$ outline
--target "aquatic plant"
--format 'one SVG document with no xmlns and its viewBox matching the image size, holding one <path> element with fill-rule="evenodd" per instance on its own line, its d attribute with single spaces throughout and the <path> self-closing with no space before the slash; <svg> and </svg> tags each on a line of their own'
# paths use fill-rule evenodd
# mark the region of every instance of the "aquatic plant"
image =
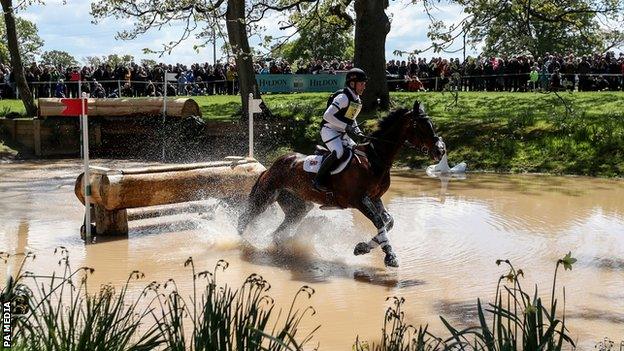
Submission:
<svg viewBox="0 0 624 351">
<path fill-rule="evenodd" d="M 13 302 L 13 340 L 15 348 L 28 350 L 151 350 L 163 343 L 155 325 L 141 328 L 143 319 L 151 313 L 150 307 L 139 307 L 143 302 L 141 298 L 131 301 L 127 297 L 130 281 L 144 276 L 137 271 L 131 273 L 125 283 L 118 292 L 110 285 L 103 285 L 97 294 L 89 294 L 87 287 L 88 277 L 95 271 L 91 267 L 81 267 L 74 270 L 71 266 L 68 252 L 63 246 L 54 251 L 61 256 L 58 263 L 62 270 L 60 276 L 55 272 L 49 276 L 39 275 L 24 270 L 24 265 L 27 260 L 36 258 L 31 252 L 23 255 L 16 278 L 9 277 L 8 282 L 2 289 L 2 300 Z"/>
<path fill-rule="evenodd" d="M 243 351 L 264 350 L 299 350 L 312 339 L 313 333 L 321 326 L 318 326 L 302 338 L 298 338 L 299 326 L 304 317 L 315 314 L 314 309 L 309 306 L 303 309 L 296 308 L 299 297 L 303 295 L 309 298 L 314 294 L 314 290 L 307 286 L 301 287 L 293 299 L 284 321 L 280 320 L 281 310 L 275 315 L 275 302 L 268 294 L 271 285 L 260 275 L 252 274 L 247 278 L 240 289 L 234 290 L 227 286 L 220 287 L 217 283 L 217 272 L 227 269 L 228 263 L 222 260 L 218 261 L 213 271 L 196 272 L 193 260 L 189 257 L 184 265 L 192 267 L 193 287 L 192 295 L 187 300 L 179 293 L 174 280 L 169 280 L 164 287 L 174 286 L 173 291 L 158 298 L 163 317 L 157 322 L 169 350 L 239 350 Z M 190 320 L 191 326 L 190 340 L 186 338 L 184 323 Z M 273 327 L 269 330 L 269 321 L 275 317 Z M 203 289 L 199 298 L 198 293 L 199 289 Z"/>
<path fill-rule="evenodd" d="M 304 318 L 316 311 L 311 307 L 300 309 L 296 306 L 300 296 L 311 297 L 315 290 L 305 285 L 296 294 L 284 319 L 280 319 L 282 311 L 276 311 L 273 299 L 267 295 L 271 285 L 256 273 L 247 278 L 239 290 L 226 286 L 219 286 L 216 279 L 217 271 L 227 268 L 227 261 L 218 261 L 213 271 L 196 272 L 192 259 L 186 260 L 185 266 L 192 267 L 193 283 L 192 297 L 184 298 L 172 278 L 162 285 L 156 282 L 149 283 L 135 299 L 127 295 L 132 281 L 144 278 L 144 273 L 133 271 L 119 291 L 109 284 L 101 286 L 98 293 L 88 292 L 88 279 L 95 269 L 87 267 L 72 270 L 67 250 L 62 247 L 54 251 L 61 257 L 58 262 L 62 269 L 60 276 L 55 272 L 48 276 L 39 275 L 24 270 L 25 262 L 36 257 L 30 253 L 23 255 L 16 278 L 10 277 L 1 290 L 1 301 L 11 301 L 14 314 L 12 321 L 12 349 L 25 350 L 150 350 L 154 349 L 181 350 L 298 350 L 310 341 L 318 327 L 299 339 L 299 326 Z M 7 262 L 9 255 L 0 252 L 0 259 Z M 201 287 L 203 291 L 199 298 L 197 293 Z"/>
<path fill-rule="evenodd" d="M 428 326 L 421 326 L 417 328 L 411 325 L 406 323 L 405 315 L 401 308 L 405 302 L 404 298 L 393 297 L 385 300 L 392 300 L 392 304 L 386 309 L 382 331 L 382 335 L 380 343 L 371 345 L 366 341 L 360 341 L 358 336 L 353 347 L 354 351 L 419 351 L 440 350 L 444 348 L 444 343 L 442 339 L 435 336 L 428 331 Z"/>
<path fill-rule="evenodd" d="M 576 260 L 569 253 L 556 263 L 549 305 L 545 305 L 539 296 L 537 285 L 532 296 L 523 290 L 520 280 L 524 275 L 523 271 L 514 267 L 509 260 L 496 260 L 497 265 L 506 264 L 509 269 L 508 273 L 500 276 L 498 280 L 494 302 L 485 307 L 481 304 L 481 300 L 477 298 L 478 325 L 459 330 L 455 328 L 444 317 L 440 316 L 441 320 L 451 335 L 444 340 L 428 332 L 426 326 L 417 329 L 405 323 L 401 306 L 405 301 L 401 298 L 393 298 L 393 305 L 387 310 L 380 344 L 375 344 L 371 347 L 357 339 L 353 349 L 358 351 L 457 350 L 499 351 L 532 350 L 547 350 L 558 351 L 568 346 L 575 347 L 575 343 L 568 333 L 565 322 L 565 288 L 563 289 L 564 307 L 559 318 L 558 301 L 555 297 L 558 268 L 571 269 Z M 507 281 L 512 286 L 506 286 Z M 486 317 L 492 318 L 489 322 Z"/>
<path fill-rule="evenodd" d="M 460 347 L 471 346 L 477 350 L 562 350 L 564 343 L 575 346 L 574 342 L 568 333 L 565 323 L 565 287 L 563 291 L 564 305 L 561 320 L 558 316 L 557 305 L 558 301 L 555 297 L 557 273 L 561 264 L 566 269 L 572 269 L 572 264 L 577 261 L 569 253 L 563 258 L 558 260 L 556 264 L 551 292 L 550 305 L 544 305 L 542 298 L 538 296 L 538 287 L 536 286 L 532 297 L 522 289 L 519 278 L 524 276 L 523 271 L 514 267 L 509 260 L 496 260 L 497 265 L 506 264 L 509 268 L 509 272 L 499 278 L 494 303 L 490 303 L 488 309 L 482 306 L 480 299 L 477 300 L 477 310 L 479 318 L 479 325 L 459 331 L 452 327 L 448 321 L 440 317 L 452 336 L 448 339 L 450 347 Z M 489 312 L 492 317 L 491 329 L 486 320 L 484 312 Z M 504 281 L 511 282 L 511 286 L 503 285 Z"/>
<path fill-rule="evenodd" d="M 218 285 L 217 274 L 228 267 L 227 262 L 219 260 L 212 271 L 197 272 L 191 257 L 183 264 L 191 269 L 194 288 L 189 297 L 183 297 L 173 278 L 161 285 L 155 281 L 147 285 L 137 298 L 130 298 L 128 292 L 132 281 L 145 278 L 141 272 L 133 271 L 119 291 L 109 284 L 103 285 L 97 293 L 88 293 L 87 282 L 94 270 L 88 266 L 72 270 L 67 250 L 61 247 L 54 252 L 60 256 L 61 275 L 41 276 L 24 270 L 25 262 L 36 258 L 30 253 L 23 255 L 16 277 L 10 277 L 0 291 L 0 301 L 11 301 L 14 314 L 12 322 L 13 350 L 150 350 L 154 349 L 177 350 L 269 350 L 273 351 L 300 350 L 309 343 L 320 325 L 301 337 L 299 328 L 303 319 L 316 313 L 312 307 L 298 308 L 300 296 L 310 298 L 315 291 L 306 285 L 297 292 L 283 320 L 281 310 L 276 313 L 274 300 L 269 296 L 270 285 L 261 275 L 251 274 L 239 289 Z M 389 298 L 391 305 L 386 310 L 380 343 L 371 345 L 357 338 L 353 348 L 357 351 L 387 351 L 474 350 L 500 351 L 507 350 L 557 350 L 576 345 L 569 335 L 565 322 L 565 288 L 563 308 L 559 309 L 556 294 L 557 275 L 560 265 L 569 270 L 576 261 L 569 253 L 556 263 L 549 303 L 544 305 L 536 287 L 532 296 L 523 290 L 520 279 L 525 274 L 506 260 L 498 260 L 497 265 L 505 264 L 510 270 L 498 279 L 495 300 L 485 308 L 477 298 L 478 324 L 461 330 L 453 327 L 444 317 L 440 317 L 450 334 L 446 339 L 433 335 L 426 326 L 415 327 L 407 323 L 402 307 L 406 301 L 402 298 Z M 0 252 L 0 260 L 7 262 L 9 255 Z"/>
</svg>

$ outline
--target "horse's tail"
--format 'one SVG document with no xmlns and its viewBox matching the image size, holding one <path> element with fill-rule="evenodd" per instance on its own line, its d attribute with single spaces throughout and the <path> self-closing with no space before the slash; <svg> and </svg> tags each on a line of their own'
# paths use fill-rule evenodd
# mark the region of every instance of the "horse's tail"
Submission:
<svg viewBox="0 0 624 351">
<path fill-rule="evenodd" d="M 251 200 L 256 193 L 259 185 L 260 180 L 262 177 L 267 171 L 268 170 L 263 170 L 265 171 L 262 171 L 256 180 L 256 181 L 252 187 L 250 193 L 249 197 Z"/>
<path fill-rule="evenodd" d="M 261 178 L 266 174 L 267 170 L 261 172 L 251 189 L 248 199 L 248 201 L 245 207 L 239 217 L 237 227 L 238 233 L 242 235 L 243 232 L 249 223 L 251 219 L 251 215 L 257 201 L 257 194 Z"/>
</svg>

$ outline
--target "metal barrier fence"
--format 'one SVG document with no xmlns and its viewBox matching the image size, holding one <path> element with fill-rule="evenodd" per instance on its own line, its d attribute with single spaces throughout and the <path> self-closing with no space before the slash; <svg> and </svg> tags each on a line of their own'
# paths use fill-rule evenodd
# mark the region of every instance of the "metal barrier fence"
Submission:
<svg viewBox="0 0 624 351">
<path fill-rule="evenodd" d="M 552 74 L 539 74 L 537 81 L 531 81 L 527 73 L 519 74 L 485 75 L 453 75 L 446 77 L 417 77 L 423 87 L 417 90 L 432 91 L 452 90 L 461 91 L 502 91 L 544 89 L 550 88 Z M 301 75 L 261 74 L 257 75 L 262 92 L 277 92 L 282 93 L 312 91 L 321 91 L 332 92 L 343 86 L 344 76 L 338 75 L 302 75 L 306 76 L 316 76 L 314 81 L 298 79 Z M 82 81 L 82 90 L 89 93 L 91 97 L 118 97 L 163 96 L 165 81 L 151 81 L 110 80 L 96 81 Z M 238 95 L 238 82 L 234 80 L 207 80 L 202 82 L 182 83 L 171 81 L 167 83 L 167 96 L 174 96 Z M 608 90 L 624 90 L 624 74 L 560 74 L 560 88 L 574 90 L 604 90 L 594 88 L 595 79 L 601 77 L 606 81 Z M 77 81 L 28 82 L 35 97 L 78 97 Z M 407 77 L 402 79 L 390 77 L 387 81 L 390 90 L 410 91 L 410 85 L 415 79 Z M 10 97 L 19 97 L 19 92 L 15 83 L 0 83 L 0 98 L 7 97 L 7 90 Z M 314 82 L 330 82 L 328 85 Z"/>
</svg>

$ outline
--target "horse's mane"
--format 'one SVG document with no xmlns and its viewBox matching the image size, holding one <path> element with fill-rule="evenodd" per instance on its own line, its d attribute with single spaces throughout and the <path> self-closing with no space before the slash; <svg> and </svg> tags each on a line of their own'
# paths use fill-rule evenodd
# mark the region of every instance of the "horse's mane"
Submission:
<svg viewBox="0 0 624 351">
<path fill-rule="evenodd" d="M 378 122 L 376 130 L 372 134 L 373 137 L 379 137 L 381 133 L 385 131 L 390 127 L 396 123 L 396 121 L 406 114 L 409 109 L 401 108 L 391 112 L 385 117 Z"/>
</svg>

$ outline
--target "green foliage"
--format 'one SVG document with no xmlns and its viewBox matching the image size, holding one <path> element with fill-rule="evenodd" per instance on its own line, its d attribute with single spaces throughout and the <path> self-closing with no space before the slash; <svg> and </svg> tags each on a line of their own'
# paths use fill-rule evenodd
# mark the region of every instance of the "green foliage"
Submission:
<svg viewBox="0 0 624 351">
<path fill-rule="evenodd" d="M 239 290 L 233 290 L 227 286 L 223 288 L 218 286 L 216 279 L 219 270 L 225 270 L 228 266 L 227 262 L 219 261 L 212 272 L 206 271 L 196 272 L 193 261 L 190 257 L 184 265 L 192 267 L 193 279 L 193 293 L 186 299 L 175 289 L 167 295 L 157 295 L 158 305 L 163 306 L 163 317 L 158 323 L 168 349 L 176 350 L 298 350 L 309 341 L 318 327 L 298 341 L 298 326 L 308 313 L 315 314 L 314 310 L 311 306 L 301 310 L 295 307 L 300 294 L 310 298 L 315 291 L 311 288 L 304 285 L 295 296 L 283 323 L 277 320 L 271 330 L 268 322 L 274 318 L 274 300 L 266 294 L 270 288 L 269 283 L 259 275 L 253 274 L 247 278 Z M 187 341 L 184 326 L 184 322 L 190 322 L 192 326 L 191 338 Z M 171 279 L 165 285 L 177 286 L 175 281 Z M 204 287 L 198 297 L 198 284 Z"/>
<path fill-rule="evenodd" d="M 114 68 L 116 66 L 119 64 L 125 65 L 127 66 L 134 61 L 134 56 L 130 55 L 125 55 L 111 54 L 107 56 L 103 55 L 102 57 L 92 56 L 87 56 L 83 59 L 86 63 L 88 65 L 93 67 L 97 67 L 102 64 L 106 65 L 107 64 Z"/>
<path fill-rule="evenodd" d="M 371 347 L 367 341 L 360 341 L 358 336 L 354 345 L 354 351 L 417 351 L 440 350 L 444 346 L 443 340 L 435 336 L 428 331 L 428 326 L 416 328 L 411 325 L 406 323 L 406 319 L 402 307 L 405 302 L 404 298 L 391 297 L 386 300 L 392 300 L 392 305 L 387 308 L 384 318 L 381 340 L 379 344 L 373 343 Z"/>
<path fill-rule="evenodd" d="M 152 67 L 156 66 L 157 62 L 155 60 L 151 59 L 141 59 L 140 64 L 144 66 L 151 67 Z"/>
<path fill-rule="evenodd" d="M 35 258 L 31 253 L 25 254 L 15 279 L 11 276 L 0 292 L 1 301 L 11 301 L 14 314 L 12 330 L 15 349 L 57 351 L 86 350 L 150 350 L 163 348 L 169 350 L 270 350 L 274 351 L 299 350 L 307 344 L 318 327 L 302 337 L 298 336 L 300 323 L 316 311 L 311 307 L 300 309 L 297 304 L 302 296 L 310 298 L 315 290 L 304 285 L 295 296 L 284 318 L 281 310 L 276 310 L 273 299 L 267 295 L 271 285 L 260 276 L 253 273 L 239 289 L 219 285 L 216 278 L 218 271 L 227 269 L 227 261 L 218 261 L 213 271 L 196 272 L 192 258 L 187 259 L 184 265 L 192 268 L 193 290 L 189 297 L 184 297 L 172 278 L 163 285 L 153 282 L 147 285 L 136 298 L 130 298 L 128 292 L 132 281 L 143 278 L 143 273 L 133 271 L 119 291 L 109 284 L 102 286 L 96 294 L 88 293 L 87 282 L 94 269 L 87 267 L 72 270 L 66 249 L 61 247 L 54 252 L 59 254 L 62 273 L 49 276 L 36 275 L 24 270 L 25 262 Z M 10 255 L 0 252 L 0 258 L 6 263 Z"/>
<path fill-rule="evenodd" d="M 497 260 L 497 264 L 505 263 L 509 268 L 509 272 L 499 278 L 494 303 L 490 303 L 488 308 L 484 308 L 478 298 L 477 307 L 480 325 L 462 330 L 455 329 L 444 318 L 440 317 L 451 334 L 446 341 L 449 348 L 468 347 L 478 350 L 498 351 L 507 350 L 561 350 L 569 345 L 575 347 L 574 341 L 569 335 L 565 325 L 565 310 L 560 318 L 555 295 L 557 271 L 560 263 L 565 260 L 573 260 L 568 253 L 564 259 L 557 262 L 554 275 L 550 305 L 546 307 L 538 295 L 537 285 L 532 296 L 524 291 L 519 278 L 524 276 L 523 271 L 514 267 L 508 260 Z M 486 311 L 492 316 L 491 328 L 486 319 Z M 504 285 L 503 281 L 511 282 L 511 286 Z"/>
<path fill-rule="evenodd" d="M 451 336 L 443 339 L 428 332 L 426 326 L 417 329 L 406 323 L 404 314 L 401 310 L 402 304 L 406 301 L 402 298 L 393 298 L 393 304 L 386 312 L 382 333 L 381 342 L 370 347 L 368 343 L 357 340 L 353 348 L 358 351 L 402 351 L 453 350 L 498 351 L 535 350 L 558 351 L 576 347 L 565 324 L 565 311 L 559 312 L 555 297 L 557 270 L 560 264 L 571 266 L 576 261 L 569 253 L 557 262 L 554 275 L 550 305 L 544 305 L 536 287 L 532 296 L 524 291 L 520 282 L 520 277 L 524 277 L 523 271 L 514 267 L 509 260 L 496 260 L 497 265 L 504 263 L 509 267 L 509 271 L 498 279 L 494 302 L 484 307 L 479 299 L 477 299 L 478 324 L 461 330 L 454 327 L 444 317 L 440 316 L 442 322 Z M 506 286 L 506 281 L 512 286 Z"/>
<path fill-rule="evenodd" d="M 299 61 L 307 62 L 312 59 L 329 60 L 335 59 L 344 60 L 353 60 L 354 48 L 353 26 L 346 22 L 329 11 L 333 8 L 329 2 L 321 2 L 321 4 L 301 4 L 301 11 L 292 12 L 289 19 L 294 25 L 298 32 L 298 37 L 284 45 L 273 47 L 272 52 L 273 56 L 281 57 L 292 63 Z"/>
<path fill-rule="evenodd" d="M 182 42 L 192 36 L 200 41 L 192 46 L 195 51 L 213 41 L 213 32 L 217 31 L 222 40 L 223 27 L 227 9 L 229 5 L 227 1 L 190 1 L 186 0 L 180 1 L 168 1 L 164 4 L 158 1 L 148 0 L 123 1 L 115 0 L 98 0 L 91 3 L 91 14 L 95 23 L 106 18 L 123 19 L 130 19 L 132 25 L 117 32 L 116 38 L 123 40 L 133 40 L 153 29 L 159 30 L 173 26 L 184 28 L 183 34 L 170 41 L 161 43 L 159 49 L 143 48 L 143 53 L 155 53 L 160 54 L 169 53 Z M 248 11 L 246 16 L 255 20 L 247 22 L 247 28 L 250 33 L 254 33 L 259 20 L 273 3 L 254 3 L 253 7 L 244 1 L 240 6 L 247 6 Z"/>
<path fill-rule="evenodd" d="M 10 113 L 16 113 L 21 116 L 25 116 L 26 112 L 23 103 L 19 100 L 0 100 L 0 117 L 4 117 Z"/>
<path fill-rule="evenodd" d="M 10 56 L 7 45 L 5 41 L 1 42 L 0 43 L 0 64 L 9 64 L 10 60 Z"/>
<path fill-rule="evenodd" d="M 495 2 L 484 0 L 473 1 L 455 0 L 468 16 L 463 22 L 447 26 L 441 21 L 432 22 L 429 35 L 433 42 L 432 46 L 439 49 L 447 47 L 446 43 L 453 41 L 464 30 L 466 34 L 467 44 L 477 47 L 485 42 L 484 54 L 489 56 L 512 55 L 528 53 L 538 56 L 553 52 L 583 54 L 590 54 L 596 51 L 601 52 L 620 45 L 624 40 L 624 35 L 619 27 L 607 24 L 622 22 L 622 2 L 618 0 L 565 0 L 555 3 L 545 0 Z"/>
<path fill-rule="evenodd" d="M 133 272 L 118 293 L 111 285 L 104 285 L 97 294 L 88 294 L 87 289 L 88 276 L 94 272 L 93 268 L 84 267 L 74 270 L 70 266 L 68 253 L 63 247 L 57 251 L 60 255 L 59 263 L 62 267 L 62 274 L 49 276 L 39 276 L 23 270 L 24 264 L 28 259 L 34 259 L 34 255 L 29 253 L 24 256 L 17 277 L 2 288 L 2 301 L 12 301 L 15 314 L 13 330 L 13 342 L 20 348 L 31 350 L 147 350 L 155 348 L 162 343 L 158 334 L 158 329 L 154 326 L 139 330 L 142 321 L 151 314 L 150 308 L 141 308 L 142 298 L 132 302 L 128 301 L 127 294 L 130 281 L 143 276 L 138 272 Z"/>
<path fill-rule="evenodd" d="M 103 63 L 102 58 L 95 56 L 87 56 L 83 58 L 83 61 L 89 66 L 93 67 L 97 67 Z"/>
<path fill-rule="evenodd" d="M 19 17 L 15 17 L 16 23 L 16 28 L 18 36 L 18 45 L 22 60 L 26 65 L 34 61 L 36 56 L 39 52 L 44 43 L 43 39 L 39 38 L 37 25 L 33 22 Z M 4 22 L 4 18 L 0 15 L 0 37 L 2 40 L 0 43 L 0 63 L 4 59 L 8 64 L 9 60 L 8 51 L 7 38 L 6 27 Z"/>
<path fill-rule="evenodd" d="M 620 93 L 577 93 L 564 95 L 565 102 L 555 94 L 495 93 L 460 93 L 456 106 L 449 94 L 413 93 L 397 93 L 392 96 L 395 106 L 410 106 L 416 98 L 424 102 L 448 148 L 450 160 L 465 161 L 472 170 L 490 170 L 508 172 L 536 172 L 612 176 L 623 175 L 621 167 L 624 129 L 624 109 L 616 102 L 623 97 Z M 432 161 L 417 155 L 404 153 L 401 161 L 413 167 L 424 167 Z"/>
<path fill-rule="evenodd" d="M 63 68 L 77 66 L 78 64 L 77 60 L 70 54 L 64 51 L 56 50 L 46 51 L 41 55 L 41 60 L 43 64 L 50 65 L 57 67 L 61 67 Z"/>
<path fill-rule="evenodd" d="M 128 54 L 124 55 L 110 54 L 112 55 L 104 56 L 102 58 L 102 62 L 111 66 L 112 67 L 114 67 L 118 65 L 123 65 L 127 66 L 134 61 L 134 56 Z"/>
<path fill-rule="evenodd" d="M 565 270 L 572 270 L 572 265 L 577 262 L 577 259 L 571 257 L 571 252 L 567 253 L 564 258 L 559 261 L 558 262 L 558 263 L 563 264 Z"/>
</svg>

